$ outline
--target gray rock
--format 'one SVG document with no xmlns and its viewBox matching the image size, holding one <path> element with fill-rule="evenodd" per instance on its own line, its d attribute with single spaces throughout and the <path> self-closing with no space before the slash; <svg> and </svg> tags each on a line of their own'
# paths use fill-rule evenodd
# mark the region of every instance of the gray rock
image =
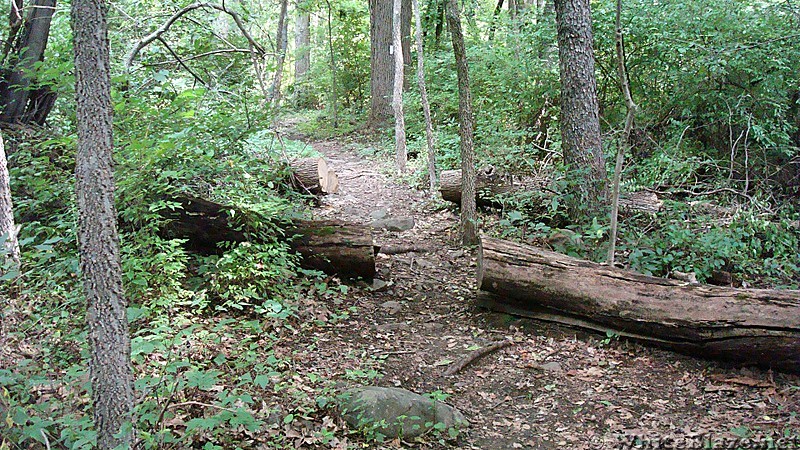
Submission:
<svg viewBox="0 0 800 450">
<path fill-rule="evenodd" d="M 370 213 L 370 217 L 374 220 L 380 220 L 385 219 L 388 215 L 388 213 L 386 209 L 379 209 Z"/>
<path fill-rule="evenodd" d="M 397 231 L 397 232 L 410 230 L 414 227 L 415 223 L 413 218 L 387 218 L 385 219 L 374 220 L 371 224 L 371 227 L 375 229 L 384 229 L 390 231 Z"/>
<path fill-rule="evenodd" d="M 341 414 L 351 428 L 373 430 L 391 438 L 413 439 L 430 431 L 438 422 L 445 425 L 444 431 L 453 428 L 463 428 L 469 425 L 459 411 L 450 406 L 401 388 L 363 387 L 347 390 L 340 401 Z"/>
<path fill-rule="evenodd" d="M 390 314 L 395 314 L 399 312 L 402 308 L 402 304 L 400 302 L 394 301 L 388 301 L 381 304 L 380 307 L 385 310 Z"/>
<path fill-rule="evenodd" d="M 373 282 L 371 288 L 374 291 L 379 292 L 384 290 L 388 287 L 389 283 L 380 279 L 374 277 Z"/>
<path fill-rule="evenodd" d="M 552 372 L 559 373 L 563 371 L 562 367 L 561 366 L 558 362 L 549 362 L 547 363 L 539 365 L 541 369 L 548 372 Z"/>
</svg>

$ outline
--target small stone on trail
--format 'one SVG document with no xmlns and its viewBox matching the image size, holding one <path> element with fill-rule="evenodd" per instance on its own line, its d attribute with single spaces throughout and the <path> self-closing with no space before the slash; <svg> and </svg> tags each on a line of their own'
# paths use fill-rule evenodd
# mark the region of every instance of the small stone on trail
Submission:
<svg viewBox="0 0 800 450">
<path fill-rule="evenodd" d="M 436 427 L 444 432 L 451 428 L 463 428 L 469 425 L 461 413 L 450 406 L 404 389 L 368 386 L 348 390 L 344 394 L 340 403 L 342 416 L 350 427 L 357 429 L 365 429 L 377 431 L 390 438 L 412 439 L 429 432 Z"/>
<path fill-rule="evenodd" d="M 410 230 L 414 227 L 415 223 L 413 218 L 391 218 L 387 219 L 383 219 L 375 220 L 371 223 L 371 227 L 375 229 L 384 229 L 390 231 L 395 231 L 397 232 Z"/>
<path fill-rule="evenodd" d="M 394 301 L 388 301 L 381 304 L 380 307 L 385 310 L 390 314 L 395 314 L 399 312 L 402 308 L 402 304 L 400 302 Z"/>
<path fill-rule="evenodd" d="M 374 278 L 371 287 L 372 291 L 379 292 L 385 290 L 389 285 L 389 283 L 380 279 L 376 278 Z"/>
<path fill-rule="evenodd" d="M 454 251 L 448 252 L 448 254 L 451 258 L 456 259 L 462 257 L 464 254 L 464 250 L 458 250 Z"/>
<path fill-rule="evenodd" d="M 550 362 L 543 364 L 539 365 L 539 369 L 549 372 L 559 373 L 563 371 L 563 370 L 561 366 L 558 362 Z"/>
<path fill-rule="evenodd" d="M 376 328 L 377 331 L 385 332 L 390 331 L 406 331 L 409 327 L 407 323 L 402 322 L 398 323 L 388 323 L 377 325 Z"/>
</svg>

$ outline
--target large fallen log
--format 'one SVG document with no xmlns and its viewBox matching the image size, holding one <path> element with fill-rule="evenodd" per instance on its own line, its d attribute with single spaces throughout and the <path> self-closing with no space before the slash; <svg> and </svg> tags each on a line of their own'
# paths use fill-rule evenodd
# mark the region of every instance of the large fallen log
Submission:
<svg viewBox="0 0 800 450">
<path fill-rule="evenodd" d="M 302 256 L 301 267 L 319 270 L 329 274 L 337 274 L 344 277 L 355 277 L 372 278 L 375 273 L 375 257 L 376 249 L 373 244 L 370 226 L 352 224 L 331 220 L 305 220 L 294 222 L 285 226 L 282 234 L 291 247 Z M 171 199 L 181 207 L 162 212 L 163 216 L 169 220 L 162 230 L 165 237 L 186 239 L 186 248 L 204 254 L 220 253 L 220 242 L 246 242 L 257 238 L 232 223 L 232 218 L 245 216 L 246 212 L 230 206 L 188 196 L 181 196 Z"/>
<path fill-rule="evenodd" d="M 516 192 L 522 192 L 529 191 L 542 193 L 547 196 L 553 195 L 552 191 L 546 192 L 544 180 L 532 178 L 515 178 L 497 171 L 491 167 L 478 170 L 476 180 L 476 201 L 479 206 L 500 206 L 498 199 L 501 195 Z M 620 207 L 623 212 L 644 212 L 653 213 L 657 212 L 663 207 L 663 203 L 654 192 L 643 191 L 624 193 L 620 199 Z M 448 170 L 440 172 L 439 189 L 443 199 L 460 205 L 462 192 L 462 175 L 461 170 Z"/>
<path fill-rule="evenodd" d="M 338 177 L 333 169 L 330 168 L 324 158 L 319 157 L 317 158 L 305 158 L 294 160 L 289 163 L 292 173 L 291 183 L 294 188 L 301 192 L 316 195 L 332 194 L 337 193 L 339 184 Z"/>
<path fill-rule="evenodd" d="M 605 332 L 611 331 L 623 336 L 704 358 L 717 359 L 793 372 L 800 372 L 800 291 L 743 289 L 686 283 L 638 274 L 504 240 L 483 237 L 479 251 L 477 276 L 480 293 L 478 303 L 490 309 Z"/>
</svg>

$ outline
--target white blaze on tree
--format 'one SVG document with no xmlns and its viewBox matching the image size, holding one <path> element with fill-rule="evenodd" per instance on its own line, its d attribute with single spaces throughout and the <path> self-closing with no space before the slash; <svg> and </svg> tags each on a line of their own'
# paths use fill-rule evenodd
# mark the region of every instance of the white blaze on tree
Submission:
<svg viewBox="0 0 800 450">
<path fill-rule="evenodd" d="M 10 188 L 10 178 L 7 163 L 3 138 L 0 133 L 0 240 L 3 240 L 4 244 L 2 251 L 4 258 L 0 259 L 0 274 L 3 274 L 4 268 L 10 265 L 9 269 L 13 270 L 20 264 L 20 251 L 17 236 L 17 229 L 15 225 L 13 214 L 13 206 Z"/>
<path fill-rule="evenodd" d="M 405 173 L 407 159 L 405 125 L 404 122 L 403 101 L 404 63 L 403 52 L 398 50 L 402 48 L 401 27 L 401 18 L 402 0 L 393 0 L 393 21 L 392 44 L 394 59 L 394 78 L 392 104 L 395 120 L 396 167 L 399 174 Z"/>
</svg>

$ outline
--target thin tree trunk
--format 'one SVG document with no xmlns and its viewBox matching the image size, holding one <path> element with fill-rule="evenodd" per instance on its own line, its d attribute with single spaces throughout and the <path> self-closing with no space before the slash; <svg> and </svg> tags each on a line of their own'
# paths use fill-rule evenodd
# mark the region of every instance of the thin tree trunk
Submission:
<svg viewBox="0 0 800 450">
<path fill-rule="evenodd" d="M 602 210 L 607 198 L 606 174 L 601 141 L 598 103 L 596 91 L 595 66 L 592 43 L 591 13 L 589 0 L 555 0 L 561 83 L 561 102 L 560 123 L 563 157 L 575 185 L 576 193 L 568 206 L 573 220 L 578 220 L 583 214 L 592 214 Z"/>
<path fill-rule="evenodd" d="M 494 35 L 496 28 L 497 24 L 496 24 L 504 3 L 504 0 L 498 0 L 497 4 L 494 10 L 490 23 L 488 40 L 491 41 L 494 39 Z"/>
<path fill-rule="evenodd" d="M 81 270 L 87 303 L 88 338 L 90 353 L 89 367 L 98 448 L 104 450 L 118 447 L 131 448 L 132 440 L 129 425 L 133 406 L 133 381 L 129 330 L 126 312 L 127 302 L 123 293 L 117 226 L 117 216 L 114 201 L 112 114 L 109 53 L 109 44 L 107 30 L 107 2 L 95 0 L 72 0 L 72 19 L 75 51 L 78 148 L 76 156 L 76 188 L 78 211 L 78 234 Z"/>
<path fill-rule="evenodd" d="M 270 94 L 273 106 L 277 107 L 280 102 L 281 94 L 281 88 L 286 50 L 288 45 L 287 20 L 288 0 L 282 0 L 281 4 L 276 41 L 276 67 Z"/>
<path fill-rule="evenodd" d="M 338 128 L 338 111 L 337 107 L 338 99 L 337 89 L 338 89 L 336 77 L 337 72 L 336 69 L 336 63 L 333 45 L 332 32 L 332 6 L 329 0 L 326 0 L 328 8 L 327 22 L 328 28 L 328 42 L 330 62 L 331 80 L 332 80 L 331 93 L 332 125 L 334 129 Z"/>
<path fill-rule="evenodd" d="M 454 55 L 456 61 L 459 96 L 459 112 L 461 147 L 462 189 L 461 214 L 461 225 L 462 241 L 464 245 L 475 245 L 478 240 L 477 230 L 476 193 L 476 178 L 475 159 L 473 141 L 473 117 L 467 60 L 457 0 L 447 0 L 446 11 L 446 16 L 451 35 Z"/>
<path fill-rule="evenodd" d="M 297 18 L 295 34 L 295 49 L 296 53 L 295 66 L 295 82 L 303 82 L 310 67 L 310 12 L 297 7 Z"/>
<path fill-rule="evenodd" d="M 435 160 L 436 156 L 430 108 L 425 81 L 424 54 L 422 34 L 421 13 L 419 6 L 418 0 L 412 0 L 412 6 L 414 11 L 416 28 L 415 33 L 417 52 L 417 76 L 425 122 L 426 130 L 426 138 L 428 157 L 428 166 L 430 186 L 430 195 L 435 198 L 436 188 L 436 180 L 437 176 Z"/>
<path fill-rule="evenodd" d="M 37 63 L 42 61 L 49 36 L 51 21 L 55 12 L 56 0 L 34 0 L 28 5 L 29 11 L 24 22 L 16 27 L 17 32 L 22 34 L 10 36 L 5 47 L 12 47 L 13 41 L 13 55 L 9 55 L 4 62 L 13 68 L 3 73 L 0 82 L 0 105 L 2 109 L 0 116 L 0 122 L 11 123 L 30 121 L 35 118 L 40 119 L 42 123 L 52 107 L 52 102 L 48 101 L 53 95 L 48 88 L 32 89 L 35 81 L 32 77 Z M 50 108 L 44 111 L 48 104 Z M 14 6 L 20 5 L 12 2 Z M 12 32 L 14 27 L 12 23 Z"/>
<path fill-rule="evenodd" d="M 608 264 L 613 266 L 615 257 L 615 248 L 618 224 L 619 194 L 624 155 L 630 146 L 630 136 L 637 107 L 632 97 L 628 80 L 625 61 L 624 42 L 621 21 L 621 0 L 616 0 L 616 7 L 615 40 L 618 75 L 627 111 L 623 135 L 617 150 L 613 186 L 611 220 L 610 241 L 608 256 Z"/>
<path fill-rule="evenodd" d="M 404 63 L 403 52 L 396 49 L 402 49 L 401 23 L 402 21 L 402 4 L 403 0 L 393 0 L 393 36 L 394 76 L 392 104 L 395 121 L 396 166 L 398 174 L 405 173 L 407 158 L 405 128 L 403 106 Z"/>
<path fill-rule="evenodd" d="M 1 133 L 0 136 L 0 239 L 4 239 L 4 248 L 2 249 L 5 256 L 0 262 L 0 275 L 3 275 L 6 268 L 12 271 L 18 269 L 20 262 L 20 250 L 17 238 L 17 229 L 14 221 L 12 200 L 10 186 L 10 178 L 6 158 L 4 141 Z"/>
</svg>

